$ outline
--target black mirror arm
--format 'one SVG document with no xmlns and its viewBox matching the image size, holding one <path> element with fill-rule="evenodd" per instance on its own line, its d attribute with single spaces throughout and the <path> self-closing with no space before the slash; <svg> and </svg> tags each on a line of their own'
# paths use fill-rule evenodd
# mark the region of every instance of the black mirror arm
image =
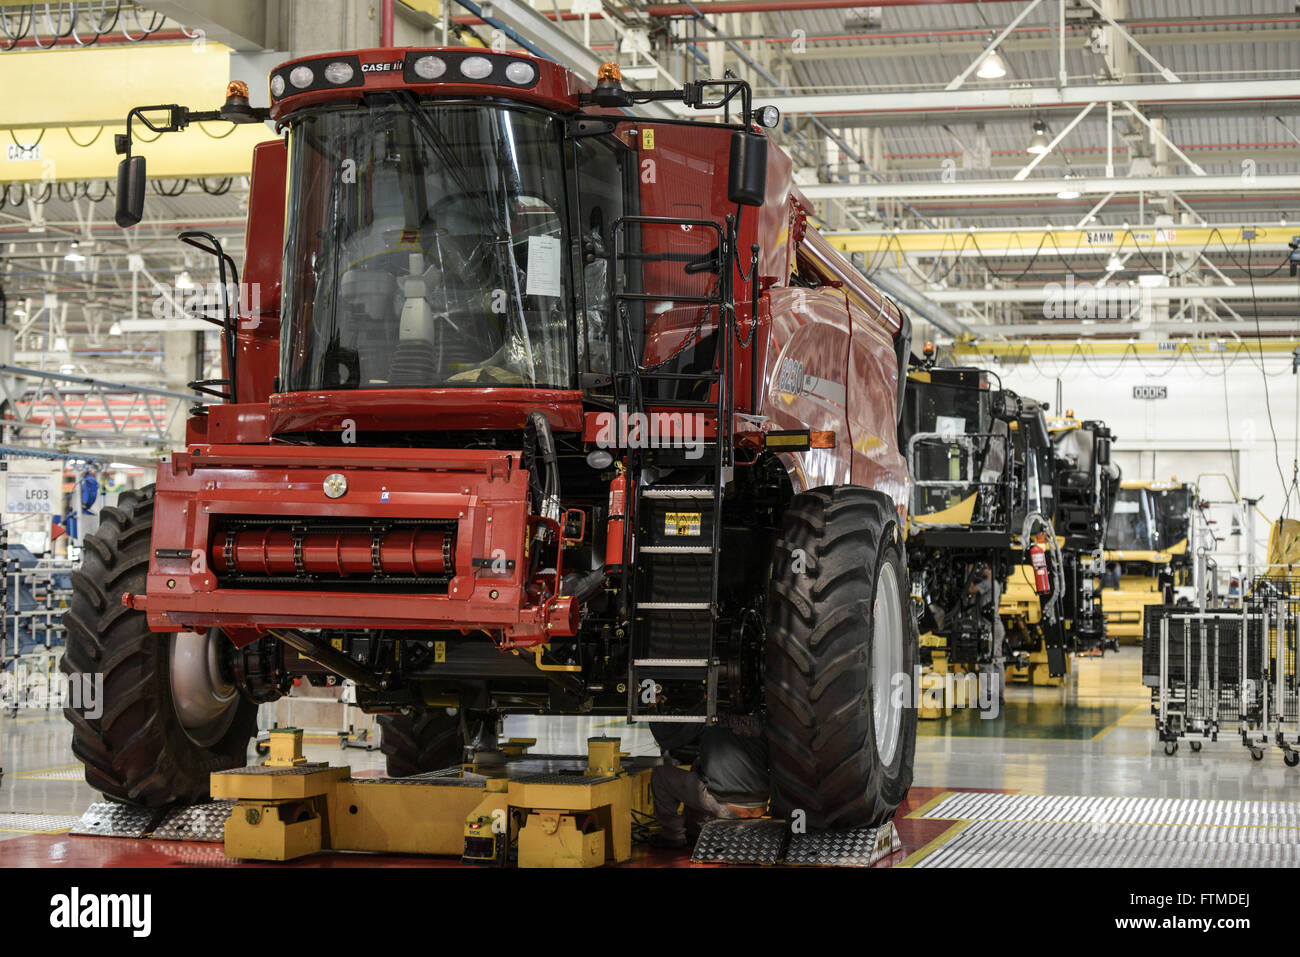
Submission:
<svg viewBox="0 0 1300 957">
<path fill-rule="evenodd" d="M 128 158 L 131 156 L 131 147 L 133 143 L 132 126 L 133 121 L 137 121 L 150 131 L 159 135 L 164 133 L 182 131 L 191 123 L 218 120 L 222 118 L 220 110 L 206 111 L 193 111 L 177 104 L 160 104 L 149 106 L 135 107 L 128 114 L 125 134 L 118 134 L 115 139 L 116 152 Z M 151 119 L 147 114 L 167 111 L 167 123 L 158 123 Z"/>
</svg>

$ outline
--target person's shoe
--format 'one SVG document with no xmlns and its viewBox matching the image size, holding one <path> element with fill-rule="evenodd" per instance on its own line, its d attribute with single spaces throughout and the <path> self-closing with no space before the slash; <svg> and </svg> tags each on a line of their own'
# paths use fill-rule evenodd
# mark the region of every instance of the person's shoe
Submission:
<svg viewBox="0 0 1300 957">
<path fill-rule="evenodd" d="M 687 842 L 685 837 L 674 837 L 661 833 L 652 834 L 649 841 L 651 846 L 658 849 L 673 850 L 681 850 L 687 848 Z"/>
</svg>

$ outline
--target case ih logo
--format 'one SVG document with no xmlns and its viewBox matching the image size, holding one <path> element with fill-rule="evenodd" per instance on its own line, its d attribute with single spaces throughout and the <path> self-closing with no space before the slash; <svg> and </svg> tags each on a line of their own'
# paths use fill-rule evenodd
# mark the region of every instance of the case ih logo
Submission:
<svg viewBox="0 0 1300 957">
<path fill-rule="evenodd" d="M 365 64 L 361 66 L 362 73 L 370 73 L 396 71 L 401 71 L 404 67 L 403 61 L 390 61 L 381 63 Z"/>
</svg>

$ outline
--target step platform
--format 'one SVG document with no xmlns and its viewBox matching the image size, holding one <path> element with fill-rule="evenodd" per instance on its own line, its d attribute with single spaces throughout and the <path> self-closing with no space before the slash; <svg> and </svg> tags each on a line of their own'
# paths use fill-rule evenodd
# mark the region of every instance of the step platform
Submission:
<svg viewBox="0 0 1300 957">
<path fill-rule="evenodd" d="M 833 867 L 870 867 L 902 849 L 902 845 L 892 821 L 881 826 L 793 833 L 789 821 L 774 819 L 754 820 L 714 820 L 704 824 L 691 856 L 692 861 L 704 863 Z"/>
</svg>

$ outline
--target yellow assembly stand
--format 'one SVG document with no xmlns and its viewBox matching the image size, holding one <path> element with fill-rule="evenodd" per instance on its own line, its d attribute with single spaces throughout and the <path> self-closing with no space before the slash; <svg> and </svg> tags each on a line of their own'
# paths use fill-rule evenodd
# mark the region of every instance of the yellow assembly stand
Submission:
<svg viewBox="0 0 1300 957">
<path fill-rule="evenodd" d="M 594 867 L 631 858 L 632 813 L 652 814 L 649 767 L 624 768 L 619 738 L 589 738 L 586 766 L 555 769 L 550 759 L 538 770 L 529 770 L 531 739 L 512 739 L 501 747 L 507 761 L 489 768 L 466 767 L 458 774 L 439 774 L 403 779 L 350 777 L 350 768 L 309 762 L 303 757 L 301 729 L 274 729 L 270 734 L 270 756 L 264 766 L 215 773 L 210 777 L 212 798 L 236 801 L 225 828 L 225 855 L 240 859 L 286 861 L 324 850 L 459 856 L 465 862 L 505 865 L 516 847 L 519 867 Z"/>
</svg>

